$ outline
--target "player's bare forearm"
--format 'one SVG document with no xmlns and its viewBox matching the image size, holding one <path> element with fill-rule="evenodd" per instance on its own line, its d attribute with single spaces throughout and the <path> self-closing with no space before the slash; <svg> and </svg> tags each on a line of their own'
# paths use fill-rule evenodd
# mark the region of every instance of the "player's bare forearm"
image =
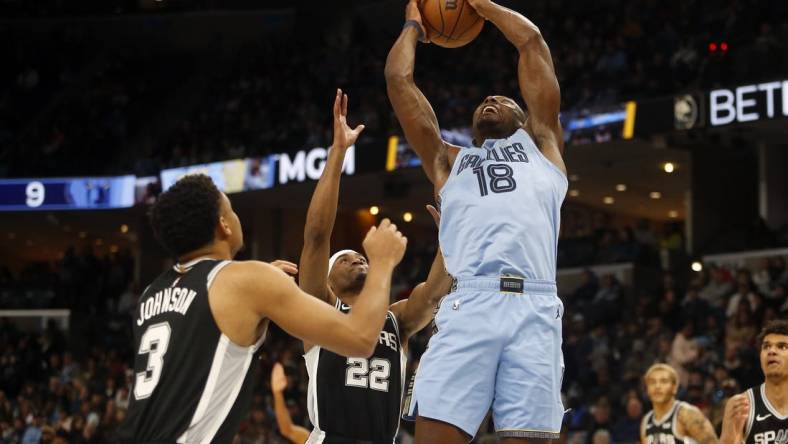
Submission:
<svg viewBox="0 0 788 444">
<path fill-rule="evenodd" d="M 341 147 L 331 147 L 324 170 L 317 184 L 308 208 L 304 233 L 304 242 L 300 259 L 300 267 L 299 286 L 306 292 L 315 296 L 327 302 L 329 294 L 327 288 L 328 261 L 330 253 L 330 240 L 334 225 L 337 211 L 341 172 L 346 149 Z"/>
<path fill-rule="evenodd" d="M 679 414 L 679 421 L 683 424 L 688 436 L 692 438 L 699 444 L 718 444 L 718 439 L 715 430 L 710 422 L 699 409 L 692 407 L 690 408 L 682 408 Z"/>
<path fill-rule="evenodd" d="M 340 355 L 364 357 L 372 354 L 379 338 L 379 333 L 383 326 L 389 304 L 392 271 L 402 258 L 408 241 L 388 219 L 384 219 L 379 226 L 371 228 L 363 243 L 370 261 L 368 276 L 360 295 L 360 299 L 348 316 L 331 306 L 302 291 L 283 271 L 266 263 L 255 261 L 238 261 L 227 265 L 215 279 L 211 290 L 223 294 L 239 307 L 246 307 L 262 319 L 269 319 L 291 335 L 306 342 L 319 345 Z"/>
<path fill-rule="evenodd" d="M 283 393 L 277 391 L 273 391 L 274 410 L 277 424 L 280 431 L 285 437 L 290 433 L 293 426 L 291 417 L 287 408 Z"/>
<path fill-rule="evenodd" d="M 414 82 L 413 74 L 415 63 L 416 46 L 418 42 L 418 31 L 413 27 L 406 27 L 390 51 L 386 61 L 385 74 L 388 97 L 409 144 L 421 159 L 425 171 L 429 179 L 434 183 L 442 179 L 436 169 L 439 159 L 446 157 L 440 156 L 441 150 L 445 149 L 441 136 L 437 118 L 429 102 Z"/>
<path fill-rule="evenodd" d="M 439 249 L 432 265 L 426 281 L 416 286 L 408 299 L 397 303 L 392 306 L 392 311 L 397 315 L 398 321 L 402 329 L 403 340 L 407 340 L 411 336 L 426 327 L 433 318 L 434 310 L 441 298 L 451 290 L 452 279 L 446 271 L 442 255 Z"/>
<path fill-rule="evenodd" d="M 327 242 L 331 235 L 336 217 L 340 184 L 341 173 L 347 147 L 332 147 L 329 151 L 324 170 L 317 184 L 308 208 L 303 240 L 319 246 Z"/>
<path fill-rule="evenodd" d="M 320 345 L 342 356 L 367 356 L 373 352 L 383 326 L 389 301 L 391 274 L 396 262 L 370 262 L 368 276 L 358 302 L 348 316 L 299 289 L 284 273 L 267 264 L 252 261 L 229 264 L 219 276 L 214 284 L 214 288 L 234 294 L 239 304 L 250 304 L 252 309 L 262 317 L 270 319 L 291 335 L 310 343 Z"/>
<path fill-rule="evenodd" d="M 333 141 L 324 170 L 313 194 L 307 214 L 304 235 L 304 244 L 301 256 L 300 286 L 304 290 L 320 299 L 328 302 L 330 295 L 327 285 L 328 263 L 330 251 L 330 240 L 335 221 L 338 203 L 339 185 L 346 150 L 355 143 L 364 128 L 363 123 L 352 129 L 347 122 L 348 95 L 338 88 L 336 92 L 333 108 Z"/>
<path fill-rule="evenodd" d="M 402 86 L 398 83 L 413 83 L 413 75 L 415 66 L 416 48 L 418 41 L 418 30 L 414 27 L 405 27 L 390 51 L 387 58 L 384 72 L 388 83 L 396 82 L 398 86 Z"/>
<path fill-rule="evenodd" d="M 432 307 L 436 306 L 440 299 L 450 291 L 452 283 L 451 277 L 446 270 L 442 253 L 439 247 L 425 283 L 427 298 L 427 303 Z"/>
<path fill-rule="evenodd" d="M 367 277 L 363 289 L 358 298 L 358 302 L 354 304 L 349 316 L 353 322 L 360 326 L 359 332 L 364 337 L 373 338 L 368 355 L 374 351 L 374 346 L 385 321 L 385 317 L 378 318 L 378 314 L 387 312 L 390 302 L 391 281 L 393 265 L 383 264 L 375 264 L 371 262 Z M 371 319 L 380 319 L 378 322 L 370 322 Z"/>
<path fill-rule="evenodd" d="M 275 415 L 277 424 L 281 434 L 293 443 L 303 444 L 308 438 L 309 432 L 304 428 L 293 424 L 282 392 L 278 392 L 274 391 L 273 394 Z"/>
</svg>

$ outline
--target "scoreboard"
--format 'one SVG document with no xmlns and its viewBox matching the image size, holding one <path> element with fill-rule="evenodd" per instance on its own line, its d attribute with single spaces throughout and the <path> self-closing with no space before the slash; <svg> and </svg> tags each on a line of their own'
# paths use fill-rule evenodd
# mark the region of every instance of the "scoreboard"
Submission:
<svg viewBox="0 0 788 444">
<path fill-rule="evenodd" d="M 103 177 L 63 178 L 0 179 L 0 211 L 59 210 L 100 209 L 125 208 L 134 206 L 135 175 Z"/>
</svg>

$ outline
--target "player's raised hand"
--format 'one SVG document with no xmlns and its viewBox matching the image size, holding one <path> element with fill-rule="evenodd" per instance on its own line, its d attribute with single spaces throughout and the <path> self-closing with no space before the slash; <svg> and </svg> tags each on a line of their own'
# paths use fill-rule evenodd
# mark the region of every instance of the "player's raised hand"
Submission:
<svg viewBox="0 0 788 444">
<path fill-rule="evenodd" d="M 286 389 L 287 385 L 287 380 L 282 363 L 276 362 L 272 368 L 271 375 L 271 390 L 276 393 L 281 393 Z"/>
<path fill-rule="evenodd" d="M 346 149 L 355 143 L 358 137 L 365 127 L 362 123 L 355 128 L 351 129 L 347 123 L 347 108 L 348 96 L 343 93 L 341 89 L 337 89 L 333 109 L 333 142 L 332 146 L 335 148 Z"/>
<path fill-rule="evenodd" d="M 370 228 L 363 243 L 364 248 L 370 263 L 383 262 L 388 264 L 393 267 L 401 261 L 405 251 L 407 243 L 407 238 L 398 231 L 396 225 L 386 218 L 382 220 L 379 226 Z"/>
<path fill-rule="evenodd" d="M 414 21 L 418 23 L 420 27 L 420 35 L 425 36 L 419 40 L 424 43 L 429 43 L 429 36 L 424 26 L 419 7 L 419 0 L 409 0 L 406 6 L 406 10 L 405 15 L 406 21 Z"/>
<path fill-rule="evenodd" d="M 289 275 L 293 276 L 298 273 L 298 268 L 296 264 L 289 261 L 279 259 L 272 262 L 269 264 L 278 268 L 283 271 Z"/>
</svg>

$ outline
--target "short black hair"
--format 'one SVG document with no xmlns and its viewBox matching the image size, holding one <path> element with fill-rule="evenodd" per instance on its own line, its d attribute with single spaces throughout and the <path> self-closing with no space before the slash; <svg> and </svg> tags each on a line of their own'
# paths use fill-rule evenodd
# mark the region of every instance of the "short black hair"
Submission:
<svg viewBox="0 0 788 444">
<path fill-rule="evenodd" d="M 788 320 L 784 319 L 778 319 L 770 322 L 762 329 L 757 338 L 757 345 L 762 346 L 763 341 L 767 335 L 772 334 L 776 334 L 788 336 Z"/>
<path fill-rule="evenodd" d="M 210 178 L 202 174 L 185 175 L 170 188 L 161 194 L 156 202 L 152 207 L 150 213 L 150 219 L 154 234 L 166 250 L 177 258 L 182 255 L 200 248 L 210 243 L 214 238 L 214 231 L 219 219 L 221 193 Z"/>
</svg>

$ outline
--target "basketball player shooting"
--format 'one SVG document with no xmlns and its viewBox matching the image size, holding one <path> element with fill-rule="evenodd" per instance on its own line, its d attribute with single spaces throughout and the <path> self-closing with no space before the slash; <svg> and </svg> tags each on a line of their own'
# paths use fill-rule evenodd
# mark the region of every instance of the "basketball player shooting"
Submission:
<svg viewBox="0 0 788 444">
<path fill-rule="evenodd" d="M 461 148 L 443 142 L 434 110 L 413 80 L 417 42 L 425 37 L 417 2 L 411 0 L 406 7 L 406 24 L 388 56 L 385 69 L 389 97 L 408 142 L 420 157 L 427 176 L 433 182 L 441 212 L 439 238 L 447 270 L 456 280 L 453 290 L 442 302 L 435 319 L 437 330 L 419 364 L 411 405 L 417 417 L 416 442 L 420 444 L 462 443 L 474 436 L 491 405 L 496 431 L 505 443 L 558 439 L 564 411 L 560 395 L 562 377 L 561 326 L 563 307 L 555 286 L 557 244 L 561 207 L 568 185 L 562 154 L 563 140 L 559 117 L 560 93 L 549 50 L 537 26 L 520 14 L 487 0 L 467 0 L 477 13 L 495 25 L 519 51 L 518 78 L 522 96 L 529 111 L 527 115 L 512 98 L 490 95 L 474 111 L 472 126 L 475 148 Z"/>
<path fill-rule="evenodd" d="M 788 440 L 788 320 L 776 320 L 766 325 L 757 338 L 760 345 L 760 363 L 765 379 L 764 384 L 749 389 L 744 393 L 733 396 L 726 402 L 720 444 L 785 444 Z"/>
<path fill-rule="evenodd" d="M 418 284 L 408 299 L 392 304 L 380 334 L 380 339 L 372 354 L 338 354 L 325 349 L 311 341 L 304 341 L 305 357 L 309 377 L 308 400 L 310 419 L 314 427 L 306 443 L 391 443 L 395 439 L 399 424 L 405 369 L 405 351 L 409 337 L 429 324 L 439 299 L 449 291 L 451 280 L 445 271 L 442 256 L 438 252 L 425 282 Z M 367 258 L 353 250 L 340 250 L 329 258 L 330 242 L 337 211 L 342 166 L 347 149 L 354 144 L 364 125 L 351 129 L 347 123 L 347 96 L 337 89 L 334 105 L 334 139 L 322 174 L 311 199 L 304 231 L 304 246 L 301 254 L 299 284 L 302 289 L 334 307 L 338 313 L 355 312 L 357 306 L 367 295 L 361 291 L 368 281 L 375 278 L 368 273 Z"/>
<path fill-rule="evenodd" d="M 718 440 L 713 427 L 709 421 L 698 408 L 688 403 L 676 400 L 678 388 L 678 375 L 674 369 L 668 365 L 659 363 L 652 366 L 646 371 L 644 378 L 648 396 L 654 409 L 644 416 L 641 423 L 640 436 L 641 444 L 717 444 Z"/>
<path fill-rule="evenodd" d="M 138 318 L 134 320 L 134 381 L 127 416 L 117 431 L 117 441 L 124 443 L 230 443 L 251 402 L 253 379 L 252 365 L 256 360 L 270 319 L 294 336 L 318 344 L 338 353 L 354 356 L 368 356 L 378 343 L 388 308 L 392 271 L 404 255 L 406 240 L 387 219 L 370 230 L 363 243 L 369 262 L 368 278 L 352 314 L 344 315 L 299 289 L 292 278 L 278 268 L 264 262 L 232 260 L 243 244 L 241 224 L 226 195 L 218 190 L 209 177 L 202 175 L 188 175 L 162 194 L 151 209 L 151 222 L 158 239 L 177 261 L 176 265 L 159 276 L 144 291 L 137 306 Z"/>
</svg>

